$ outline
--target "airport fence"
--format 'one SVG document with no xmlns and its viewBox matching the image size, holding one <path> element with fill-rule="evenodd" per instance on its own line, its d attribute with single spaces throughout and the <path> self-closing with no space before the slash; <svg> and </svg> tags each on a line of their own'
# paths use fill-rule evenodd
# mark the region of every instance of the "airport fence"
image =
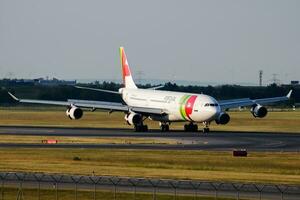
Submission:
<svg viewBox="0 0 300 200">
<path fill-rule="evenodd" d="M 166 194 L 171 195 L 173 199 L 176 199 L 183 196 L 189 196 L 197 199 L 202 196 L 210 196 L 216 199 L 220 197 L 226 197 L 236 199 L 270 199 L 293 200 L 300 199 L 300 185 L 287 185 L 265 184 L 243 183 L 217 182 L 193 180 L 178 180 L 164 179 L 142 178 L 107 176 L 97 176 L 93 175 L 89 176 L 78 175 L 58 174 L 32 173 L 14 172 L 0 172 L 0 180 L 1 188 L 0 199 L 5 200 L 5 190 L 8 188 L 16 188 L 15 193 L 15 199 L 25 199 L 22 191 L 29 188 L 37 190 L 36 197 L 35 199 L 42 199 L 41 194 L 40 196 L 42 190 L 49 189 L 55 194 L 55 200 L 62 199 L 59 195 L 61 190 L 67 190 L 72 191 L 73 199 L 78 200 L 78 191 L 87 191 L 91 193 L 94 200 L 97 200 L 97 191 L 110 191 L 112 194 L 112 199 L 118 199 L 118 193 L 126 192 L 132 194 L 132 199 L 136 199 L 136 195 L 139 193 L 143 193 L 150 194 L 152 200 L 154 200 L 158 198 L 160 194 Z"/>
</svg>

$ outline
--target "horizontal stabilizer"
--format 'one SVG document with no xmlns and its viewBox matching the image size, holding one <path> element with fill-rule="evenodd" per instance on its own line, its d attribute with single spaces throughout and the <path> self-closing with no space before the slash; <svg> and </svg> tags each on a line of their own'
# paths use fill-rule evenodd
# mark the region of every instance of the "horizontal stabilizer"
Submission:
<svg viewBox="0 0 300 200">
<path fill-rule="evenodd" d="M 292 90 L 290 90 L 286 97 L 290 99 L 292 92 Z"/>
<path fill-rule="evenodd" d="M 158 85 L 158 86 L 148 88 L 146 89 L 152 90 L 150 89 L 154 90 L 159 89 L 164 87 L 164 85 Z"/>
</svg>

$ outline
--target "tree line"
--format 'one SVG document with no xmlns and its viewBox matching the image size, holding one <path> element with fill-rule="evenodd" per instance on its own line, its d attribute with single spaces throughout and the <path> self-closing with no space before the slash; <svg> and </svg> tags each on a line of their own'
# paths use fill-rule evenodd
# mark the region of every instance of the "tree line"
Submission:
<svg viewBox="0 0 300 200">
<path fill-rule="evenodd" d="M 122 102 L 120 95 L 101 92 L 78 89 L 73 86 L 60 85 L 54 86 L 47 86 L 37 85 L 30 83 L 18 83 L 0 80 L 0 105 L 10 105 L 16 102 L 6 93 L 9 91 L 18 97 L 23 98 L 50 100 L 59 100 L 63 101 L 69 99 L 73 99 L 94 100 L 103 101 Z M 214 97 L 218 100 L 222 100 L 240 98 L 262 98 L 280 96 L 286 95 L 290 89 L 294 89 L 292 99 L 288 102 L 283 103 L 286 105 L 292 105 L 296 102 L 300 103 L 300 87 L 284 86 L 278 86 L 274 84 L 265 87 L 251 86 L 228 85 L 212 86 L 198 86 L 194 85 L 184 86 L 168 82 L 159 90 L 165 90 L 204 94 L 210 95 Z M 112 82 L 100 82 L 96 81 L 96 82 L 85 84 L 77 84 L 82 86 L 118 91 L 122 86 L 121 84 Z M 138 85 L 141 88 L 149 88 L 154 86 L 150 84 Z"/>
</svg>

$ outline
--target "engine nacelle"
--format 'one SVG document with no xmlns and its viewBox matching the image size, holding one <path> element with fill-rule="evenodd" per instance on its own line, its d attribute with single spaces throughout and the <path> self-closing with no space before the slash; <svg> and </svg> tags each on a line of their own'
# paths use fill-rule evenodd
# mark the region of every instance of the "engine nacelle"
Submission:
<svg viewBox="0 0 300 200">
<path fill-rule="evenodd" d="M 129 125 L 140 124 L 142 121 L 142 115 L 134 113 L 129 113 L 125 115 L 125 119 Z"/>
<path fill-rule="evenodd" d="M 222 124 L 222 125 L 226 124 L 230 121 L 230 117 L 227 113 L 223 112 L 221 112 L 215 121 L 216 121 L 217 124 Z"/>
<path fill-rule="evenodd" d="M 66 114 L 69 118 L 73 120 L 75 119 L 75 120 L 79 119 L 83 116 L 83 112 L 82 109 L 79 108 L 75 106 L 71 106 L 71 107 L 67 109 Z"/>
<path fill-rule="evenodd" d="M 254 117 L 257 117 L 262 118 L 266 116 L 268 112 L 267 110 L 268 109 L 258 104 L 254 105 L 253 105 L 250 111 Z"/>
</svg>

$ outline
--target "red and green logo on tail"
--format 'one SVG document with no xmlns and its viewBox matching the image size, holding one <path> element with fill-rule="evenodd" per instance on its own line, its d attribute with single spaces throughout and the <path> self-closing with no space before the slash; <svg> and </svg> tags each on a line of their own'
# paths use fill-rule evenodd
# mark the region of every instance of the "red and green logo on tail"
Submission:
<svg viewBox="0 0 300 200">
<path fill-rule="evenodd" d="M 184 120 L 193 121 L 190 116 L 192 113 L 195 101 L 197 97 L 196 95 L 185 95 L 181 98 L 180 103 L 180 113 L 182 117 Z"/>
<path fill-rule="evenodd" d="M 130 71 L 129 66 L 125 52 L 123 47 L 120 47 L 120 57 L 122 70 L 123 82 L 125 85 L 125 78 L 126 76 L 130 76 L 131 75 Z"/>
</svg>

